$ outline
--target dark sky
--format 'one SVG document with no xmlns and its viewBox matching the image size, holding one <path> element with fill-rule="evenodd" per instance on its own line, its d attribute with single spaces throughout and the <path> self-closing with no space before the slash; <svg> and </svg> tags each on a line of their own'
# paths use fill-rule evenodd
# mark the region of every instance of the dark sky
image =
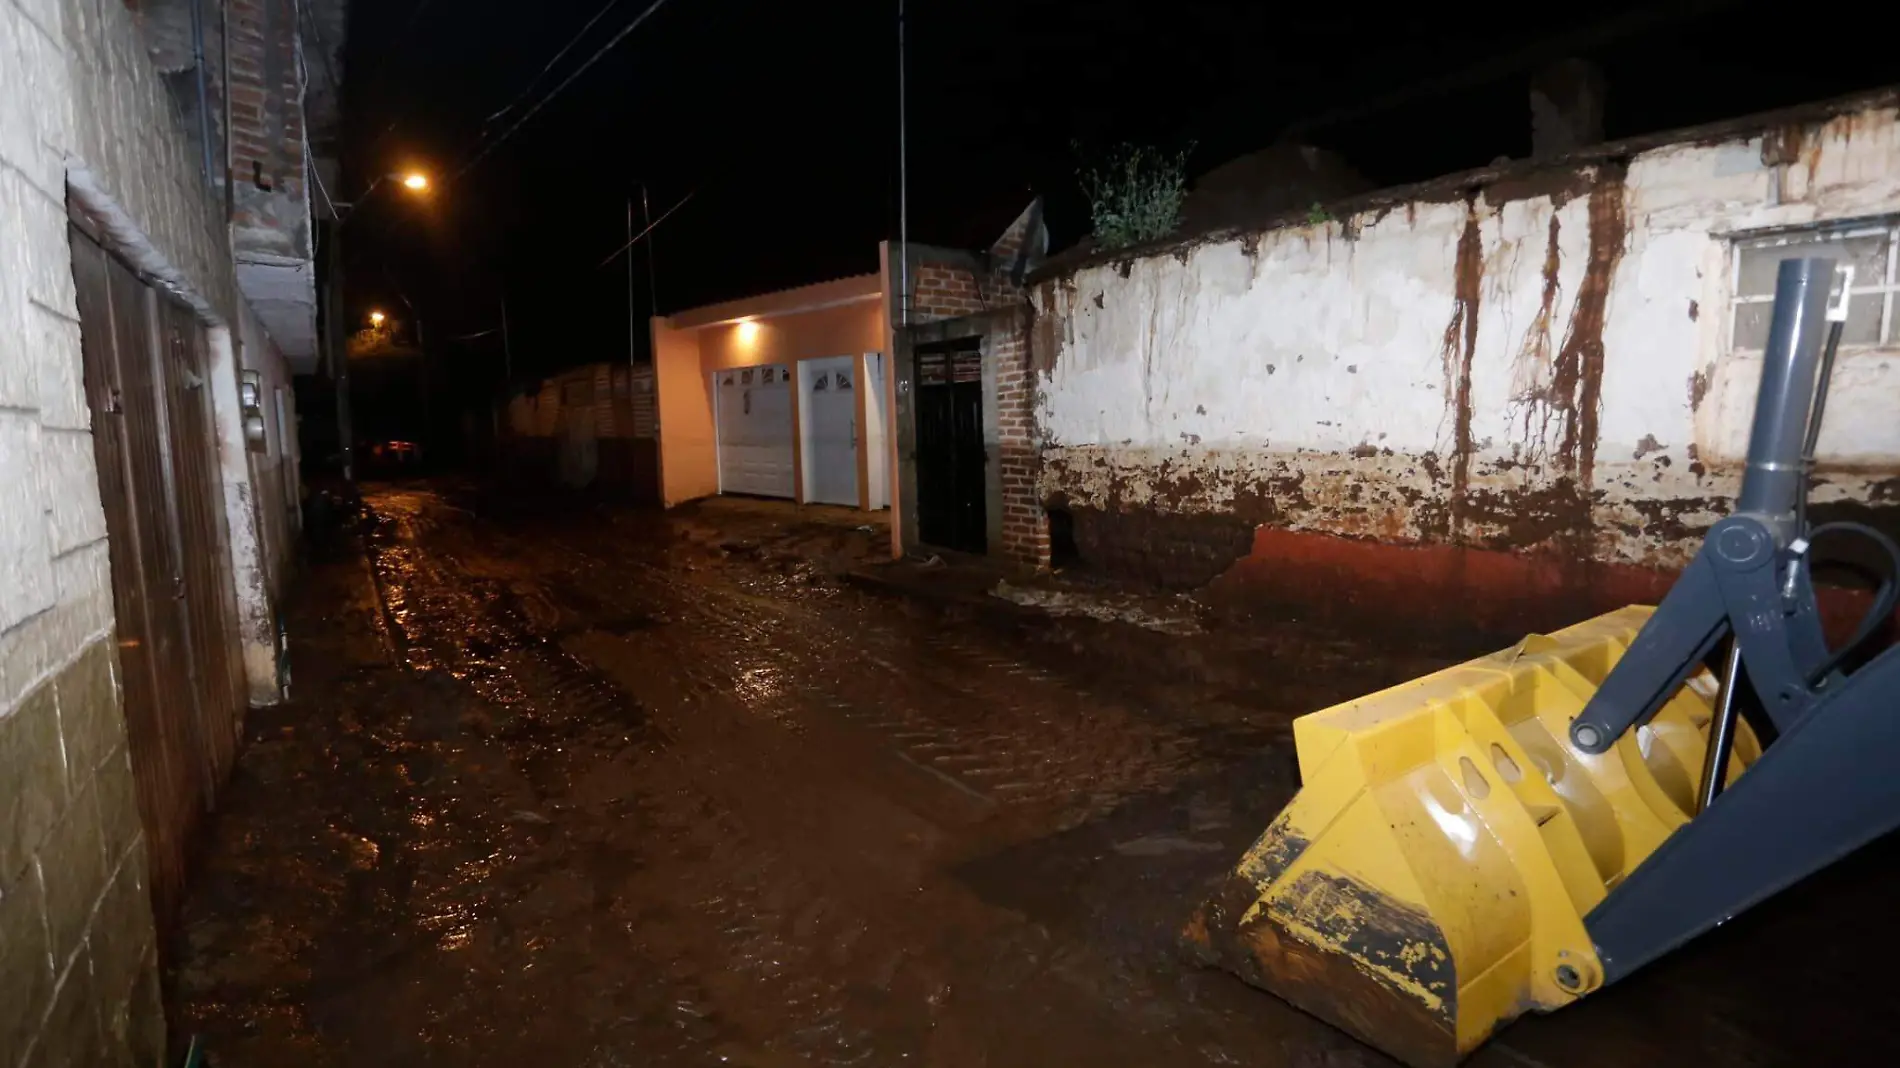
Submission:
<svg viewBox="0 0 1900 1068">
<path fill-rule="evenodd" d="M 607 0 L 354 0 L 346 65 L 345 190 L 360 191 L 377 173 L 417 164 L 442 180 L 425 204 L 381 189 L 346 230 L 352 316 L 414 300 L 436 350 L 468 380 L 500 375 L 493 339 L 449 340 L 497 326 L 506 293 L 517 373 L 626 357 L 626 260 L 598 266 L 625 238 L 627 200 L 646 185 L 655 216 L 691 196 L 654 234 L 660 311 L 876 269 L 876 242 L 897 232 L 896 0 L 668 0 L 642 26 L 458 179 L 456 172 L 653 0 L 621 0 L 519 108 L 489 123 Z M 1614 139 L 1883 85 L 1900 77 L 1900 54 L 1890 33 L 1858 33 L 1816 7 L 1799 23 L 1770 3 L 1416 5 L 1392 16 L 1389 5 L 1230 3 L 1196 0 L 908 0 L 911 237 L 949 245 L 985 241 L 1034 191 L 1046 194 L 1057 245 L 1075 241 L 1087 225 L 1075 184 L 1076 149 L 1124 142 L 1194 148 L 1189 171 L 1208 169 L 1306 123 L 1305 141 L 1336 150 L 1379 185 L 1418 180 L 1529 152 L 1527 76 L 1538 60 L 1578 54 L 1601 64 L 1608 83 L 1607 134 Z M 646 317 L 645 251 L 635 260 L 638 315 Z"/>
</svg>

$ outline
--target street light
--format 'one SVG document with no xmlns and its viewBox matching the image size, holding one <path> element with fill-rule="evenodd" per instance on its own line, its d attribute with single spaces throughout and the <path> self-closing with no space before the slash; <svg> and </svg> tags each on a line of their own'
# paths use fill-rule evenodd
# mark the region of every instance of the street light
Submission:
<svg viewBox="0 0 1900 1068">
<path fill-rule="evenodd" d="M 419 197 L 428 193 L 431 186 L 429 177 L 420 171 L 412 170 L 404 173 L 385 172 L 370 183 L 354 201 L 331 203 L 334 221 L 328 229 L 330 277 L 323 282 L 327 293 L 341 290 L 336 273 L 339 260 L 338 244 L 343 230 L 359 208 L 387 180 L 394 179 L 406 190 Z M 347 347 L 339 337 L 329 342 L 337 395 L 336 418 L 345 480 L 354 481 L 353 436 L 349 411 L 349 381 Z M 380 330 L 387 320 L 381 311 L 372 311 L 370 318 L 371 327 Z M 420 320 L 415 323 L 417 339 L 420 345 Z"/>
<path fill-rule="evenodd" d="M 353 215 L 356 208 L 368 199 L 381 186 L 387 181 L 393 180 L 412 193 L 421 194 L 429 192 L 432 186 L 431 179 L 424 173 L 417 170 L 404 173 L 386 173 L 378 177 L 353 201 L 337 201 L 332 204 L 338 215 L 339 225 Z"/>
</svg>

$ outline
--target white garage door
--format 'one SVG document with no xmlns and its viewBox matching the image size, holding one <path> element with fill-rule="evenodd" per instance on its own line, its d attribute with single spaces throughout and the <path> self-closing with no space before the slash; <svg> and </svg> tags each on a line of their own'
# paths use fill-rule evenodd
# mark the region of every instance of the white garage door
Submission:
<svg viewBox="0 0 1900 1068">
<path fill-rule="evenodd" d="M 852 506 L 858 506 L 857 435 L 857 387 L 853 356 L 803 360 L 797 365 L 801 390 L 801 431 L 804 435 L 805 489 L 806 501 Z"/>
<path fill-rule="evenodd" d="M 790 498 L 794 495 L 792 408 L 792 382 L 789 368 L 782 365 L 725 369 L 713 374 L 721 492 Z"/>
</svg>

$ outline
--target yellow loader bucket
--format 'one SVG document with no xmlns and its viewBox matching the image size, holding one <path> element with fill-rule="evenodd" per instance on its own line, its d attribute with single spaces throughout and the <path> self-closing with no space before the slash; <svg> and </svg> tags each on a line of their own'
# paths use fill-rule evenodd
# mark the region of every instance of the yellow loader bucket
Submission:
<svg viewBox="0 0 1900 1068">
<path fill-rule="evenodd" d="M 1582 918 L 1692 815 L 1717 684 L 1707 671 L 1696 676 L 1651 719 L 1598 757 L 1571 748 L 1567 729 L 1654 610 L 1633 605 L 1506 650 L 1295 720 L 1294 733 L 1303 787 L 1190 922 L 1185 936 L 1201 955 L 1418 1068 L 1455 1064 L 1501 1026 L 1527 1010 L 1554 1011 L 1598 987 L 1602 973 Z M 1728 770 L 1731 783 L 1759 756 L 1759 742 L 1740 722 Z"/>
</svg>

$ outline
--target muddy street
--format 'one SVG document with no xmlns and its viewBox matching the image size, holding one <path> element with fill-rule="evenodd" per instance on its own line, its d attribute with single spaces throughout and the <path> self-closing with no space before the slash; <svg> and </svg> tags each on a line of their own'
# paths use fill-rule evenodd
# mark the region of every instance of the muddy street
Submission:
<svg viewBox="0 0 1900 1068">
<path fill-rule="evenodd" d="M 875 553 L 881 533 L 838 522 L 797 526 L 760 509 L 654 514 L 506 504 L 462 486 L 409 484 L 370 491 L 363 529 L 315 545 L 292 610 L 293 701 L 251 714 L 246 752 L 209 834 L 169 958 L 173 1024 L 205 1039 L 215 1065 L 804 1065 L 1386 1065 L 1377 1053 L 1223 974 L 1197 969 L 1174 943 L 1186 914 L 1294 791 L 1290 717 L 1446 664 L 1466 649 L 1415 650 L 1290 623 L 1238 631 L 1190 618 L 1185 626 L 1147 627 L 1002 603 L 995 610 L 862 588 L 835 572 Z M 1688 1055 L 1728 1063 L 1875 1062 L 1900 1051 L 1900 1035 L 1879 1010 L 1875 966 L 1837 934 L 1842 913 L 1871 917 L 1855 938 L 1894 941 L 1882 890 L 1894 850 L 1884 845 L 1619 989 L 1504 1033 L 1474 1064 L 1659 1063 Z"/>
</svg>

